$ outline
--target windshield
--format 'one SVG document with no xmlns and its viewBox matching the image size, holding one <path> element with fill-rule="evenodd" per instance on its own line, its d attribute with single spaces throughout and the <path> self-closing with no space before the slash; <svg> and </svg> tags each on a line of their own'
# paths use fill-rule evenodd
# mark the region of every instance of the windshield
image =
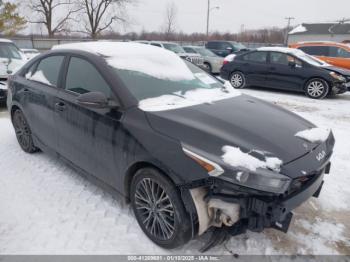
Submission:
<svg viewBox="0 0 350 262">
<path fill-rule="evenodd" d="M 239 50 L 246 49 L 248 48 L 244 45 L 240 43 L 234 42 L 232 43 L 235 49 L 239 51 Z"/>
<path fill-rule="evenodd" d="M 195 49 L 200 55 L 204 56 L 215 57 L 218 56 L 211 51 L 205 48 L 197 48 Z"/>
<path fill-rule="evenodd" d="M 298 54 L 297 57 L 298 57 L 304 61 L 312 65 L 320 67 L 321 66 L 328 66 L 328 64 L 316 58 L 306 54 Z"/>
<path fill-rule="evenodd" d="M 19 50 L 14 44 L 10 43 L 0 43 L 0 58 L 13 59 L 18 59 L 22 60 L 22 57 Z"/>
<path fill-rule="evenodd" d="M 209 75 L 191 63 L 184 61 L 185 64 L 193 75 L 193 79 L 181 80 L 160 79 L 140 72 L 114 68 L 125 85 L 133 95 L 139 102 L 139 107 L 145 111 L 159 111 L 172 109 L 211 102 L 239 95 L 240 93 L 227 85 L 224 85 L 215 78 Z"/>
<path fill-rule="evenodd" d="M 175 44 L 170 44 L 166 43 L 162 45 L 167 49 L 176 53 L 186 53 L 184 49 L 180 46 Z"/>
</svg>

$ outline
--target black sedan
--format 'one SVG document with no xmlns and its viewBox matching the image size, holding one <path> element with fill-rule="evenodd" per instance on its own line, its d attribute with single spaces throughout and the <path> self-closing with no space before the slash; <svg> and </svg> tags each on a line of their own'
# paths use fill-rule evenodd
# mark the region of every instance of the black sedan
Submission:
<svg viewBox="0 0 350 262">
<path fill-rule="evenodd" d="M 19 144 L 25 152 L 32 153 L 40 150 L 57 156 L 87 177 L 109 188 L 111 192 L 120 192 L 131 204 L 140 227 L 151 240 L 165 248 L 174 248 L 205 232 L 210 228 L 216 228 L 212 237 L 224 234 L 235 235 L 250 230 L 259 232 L 269 227 L 286 232 L 291 221 L 292 210 L 311 197 L 317 197 L 322 187 L 324 174 L 329 172 L 334 143 L 334 138 L 330 130 L 317 128 L 311 123 L 281 108 L 252 97 L 243 95 L 228 84 L 223 84 L 197 67 L 169 51 L 155 47 L 133 43 L 94 42 L 64 45 L 32 59 L 22 69 L 9 79 L 8 107 Z"/>
<path fill-rule="evenodd" d="M 249 86 L 256 86 L 303 92 L 309 97 L 315 99 L 321 99 L 330 94 L 340 94 L 346 92 L 350 86 L 350 71 L 331 66 L 317 59 L 306 54 L 300 50 L 280 47 L 266 47 L 238 55 L 233 58 L 233 61 L 224 65 L 221 70 L 221 77 L 229 81 L 234 88 L 243 88 Z"/>
</svg>

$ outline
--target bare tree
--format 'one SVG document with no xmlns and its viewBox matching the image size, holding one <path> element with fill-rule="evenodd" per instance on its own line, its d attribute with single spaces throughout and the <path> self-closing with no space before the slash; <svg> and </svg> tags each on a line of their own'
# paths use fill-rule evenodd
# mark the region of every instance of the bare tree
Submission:
<svg viewBox="0 0 350 262">
<path fill-rule="evenodd" d="M 38 24 L 43 24 L 47 29 L 48 35 L 51 39 L 56 34 L 67 30 L 67 22 L 72 19 L 73 14 L 79 11 L 79 8 L 74 10 L 72 0 L 30 0 L 29 7 L 31 11 L 37 14 L 39 18 L 32 20 L 29 17 L 28 22 Z"/>
<path fill-rule="evenodd" d="M 167 39 L 171 38 L 171 36 L 175 33 L 176 29 L 176 28 L 177 8 L 174 2 L 168 4 L 166 10 L 165 21 L 164 30 L 163 30 L 165 34 Z"/>
<path fill-rule="evenodd" d="M 126 22 L 125 16 L 121 12 L 123 8 L 127 3 L 131 2 L 131 0 L 78 0 L 79 5 L 83 11 L 82 12 L 84 17 L 86 21 L 84 33 L 88 33 L 94 39 L 104 31 L 112 28 L 113 23 L 117 21 L 124 23 Z"/>
</svg>

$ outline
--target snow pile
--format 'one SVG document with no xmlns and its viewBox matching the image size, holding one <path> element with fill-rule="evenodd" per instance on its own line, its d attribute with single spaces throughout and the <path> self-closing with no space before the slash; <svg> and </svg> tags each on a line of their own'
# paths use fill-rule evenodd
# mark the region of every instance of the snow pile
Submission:
<svg viewBox="0 0 350 262">
<path fill-rule="evenodd" d="M 226 86 L 225 89 L 215 88 L 209 89 L 201 88 L 188 91 L 183 94 L 179 92 L 176 92 L 172 94 L 160 96 L 159 97 L 144 99 L 139 102 L 139 108 L 144 111 L 162 111 L 175 109 L 197 105 L 205 103 L 212 103 L 221 100 L 235 97 L 241 95 L 240 91 L 234 90 L 231 86 L 229 90 Z"/>
<path fill-rule="evenodd" d="M 69 49 L 80 50 L 104 56 L 108 64 L 114 68 L 139 72 L 160 79 L 172 80 L 176 81 L 181 80 L 192 80 L 195 78 L 193 74 L 182 59 L 174 53 L 165 49 L 149 45 L 137 43 L 111 42 L 84 42 L 82 43 L 77 43 L 54 46 L 53 49 Z"/>
<path fill-rule="evenodd" d="M 225 63 L 226 62 L 232 62 L 236 56 L 236 54 L 231 54 L 227 56 L 224 58 Z"/>
<path fill-rule="evenodd" d="M 289 34 L 295 34 L 300 33 L 307 32 L 307 29 L 302 25 L 300 25 L 294 28 L 294 29 L 289 32 Z"/>
<path fill-rule="evenodd" d="M 240 148 L 236 147 L 228 146 L 224 146 L 222 149 L 224 153 L 222 156 L 223 161 L 228 164 L 234 167 L 241 168 L 245 168 L 251 171 L 255 171 L 259 168 L 265 168 L 279 172 L 280 168 L 283 163 L 280 159 L 273 157 L 265 157 L 265 161 L 260 160 L 256 158 L 248 153 L 245 153 L 240 150 Z"/>
<path fill-rule="evenodd" d="M 41 70 L 38 70 L 40 71 L 36 71 L 32 76 L 29 76 L 27 73 L 26 77 L 27 79 L 40 82 L 48 85 L 52 85 L 52 83 L 50 83 L 50 82 L 45 76 Z"/>
<path fill-rule="evenodd" d="M 295 134 L 295 136 L 303 139 L 312 143 L 321 143 L 327 140 L 329 136 L 331 131 L 330 129 L 320 128 L 312 128 L 307 130 L 301 131 Z"/>
</svg>

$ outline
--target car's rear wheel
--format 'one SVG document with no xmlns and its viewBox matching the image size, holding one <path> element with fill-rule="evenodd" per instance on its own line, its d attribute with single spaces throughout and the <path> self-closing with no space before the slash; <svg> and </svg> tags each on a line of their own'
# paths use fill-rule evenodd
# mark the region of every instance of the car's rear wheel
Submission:
<svg viewBox="0 0 350 262">
<path fill-rule="evenodd" d="M 232 86 L 233 87 L 237 89 L 244 88 L 246 85 L 246 81 L 245 77 L 243 73 L 238 71 L 236 71 L 232 73 L 230 77 L 230 82 Z"/>
<path fill-rule="evenodd" d="M 12 120 L 16 135 L 19 144 L 24 151 L 28 153 L 33 153 L 38 151 L 39 150 L 34 144 L 31 131 L 27 121 L 24 116 L 23 112 L 19 109 L 16 109 L 14 113 L 13 112 Z"/>
<path fill-rule="evenodd" d="M 329 84 L 325 81 L 323 79 L 315 78 L 310 80 L 306 83 L 305 90 L 305 92 L 307 96 L 313 99 L 322 99 L 327 96 L 327 95 L 329 92 Z"/>
<path fill-rule="evenodd" d="M 190 240 L 191 236 L 191 226 L 189 217 L 185 210 L 184 206 L 178 192 L 173 183 L 157 170 L 152 168 L 145 168 L 138 171 L 135 175 L 132 182 L 130 194 L 132 206 L 137 220 L 144 233 L 154 242 L 158 245 L 164 248 L 175 248 L 184 244 Z"/>
</svg>

